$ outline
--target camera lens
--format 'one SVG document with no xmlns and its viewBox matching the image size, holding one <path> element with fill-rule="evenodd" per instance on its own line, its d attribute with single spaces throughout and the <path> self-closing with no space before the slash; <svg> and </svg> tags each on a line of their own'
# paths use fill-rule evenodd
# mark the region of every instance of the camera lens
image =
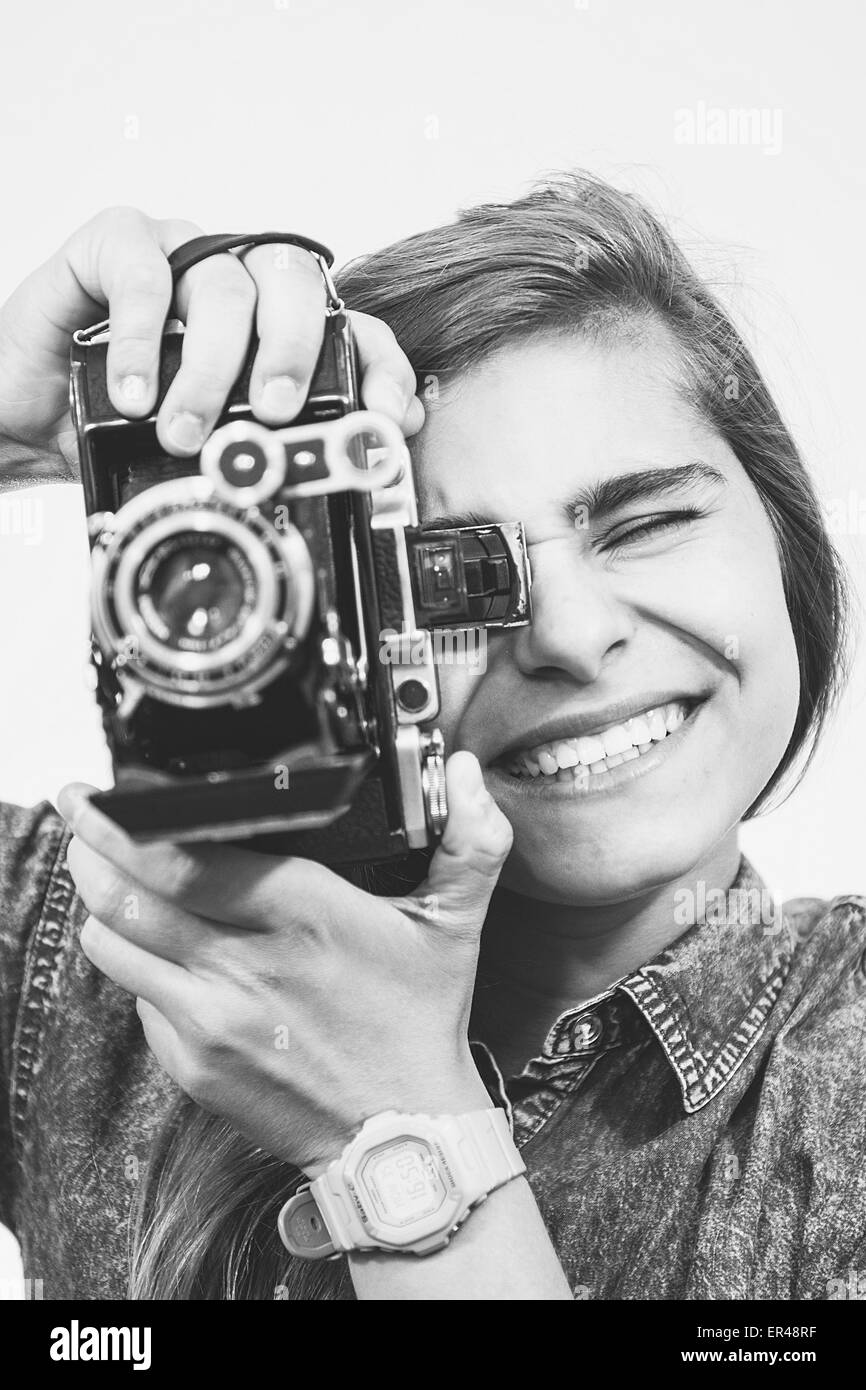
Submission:
<svg viewBox="0 0 866 1390">
<path fill-rule="evenodd" d="M 106 650 L 123 659 L 130 683 L 159 701 L 194 708 L 215 708 L 223 703 L 246 704 L 296 660 L 315 611 L 316 590 L 312 558 L 302 533 L 289 521 L 280 523 L 257 507 L 238 507 L 221 494 L 210 478 L 194 476 L 161 482 L 123 505 L 117 515 L 117 523 L 97 566 L 94 587 L 94 623 Z"/>
<path fill-rule="evenodd" d="M 235 639 L 255 606 L 257 587 L 254 573 L 244 554 L 228 538 L 216 534 L 181 532 L 166 539 L 151 552 L 141 567 L 136 588 L 137 606 L 150 632 L 162 643 L 178 651 L 199 653 L 216 651 Z"/>
</svg>

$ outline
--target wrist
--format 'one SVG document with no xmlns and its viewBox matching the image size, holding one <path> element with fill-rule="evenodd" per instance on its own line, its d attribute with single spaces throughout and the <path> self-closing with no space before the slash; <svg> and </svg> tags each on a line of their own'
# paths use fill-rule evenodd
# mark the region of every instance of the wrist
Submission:
<svg viewBox="0 0 866 1390">
<path fill-rule="evenodd" d="M 468 1065 L 465 1069 L 447 1076 L 441 1075 L 424 1080 L 419 1079 L 410 1086 L 395 1087 L 393 1091 L 385 1092 L 384 1088 L 378 1101 L 373 1108 L 368 1108 L 323 1147 L 322 1156 L 302 1165 L 302 1170 L 310 1180 L 314 1180 L 326 1171 L 332 1162 L 341 1158 L 347 1146 L 357 1136 L 366 1120 L 377 1114 L 390 1110 L 403 1114 L 426 1115 L 432 1117 L 443 1115 L 461 1115 L 492 1107 L 493 1102 L 470 1057 Z"/>
<path fill-rule="evenodd" d="M 290 1196 L 277 1217 L 280 1237 L 292 1255 L 319 1260 L 343 1252 L 373 1251 L 426 1257 L 446 1247 L 470 1215 L 494 1192 L 526 1172 L 526 1164 L 514 1144 L 505 1111 L 489 1104 L 462 1114 L 379 1112 L 368 1118 L 339 1161 Z"/>
</svg>

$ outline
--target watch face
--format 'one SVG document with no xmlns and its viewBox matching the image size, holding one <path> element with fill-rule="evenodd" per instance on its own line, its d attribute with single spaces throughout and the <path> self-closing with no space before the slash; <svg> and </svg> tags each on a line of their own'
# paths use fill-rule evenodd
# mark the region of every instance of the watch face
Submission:
<svg viewBox="0 0 866 1390">
<path fill-rule="evenodd" d="M 441 1208 L 449 1194 L 430 1146 L 423 1139 L 407 1137 L 386 1144 L 368 1156 L 358 1174 L 358 1179 L 379 1221 L 388 1226 L 403 1227 L 433 1215 Z"/>
</svg>

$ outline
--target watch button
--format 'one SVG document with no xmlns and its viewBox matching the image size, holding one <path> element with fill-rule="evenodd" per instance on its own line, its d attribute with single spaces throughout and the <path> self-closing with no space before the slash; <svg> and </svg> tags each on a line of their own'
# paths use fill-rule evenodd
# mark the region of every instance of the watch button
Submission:
<svg viewBox="0 0 866 1390">
<path fill-rule="evenodd" d="M 324 1258 L 333 1253 L 335 1249 L 314 1197 L 308 1190 L 291 1198 L 283 1207 L 278 1217 L 278 1228 L 283 1243 L 291 1253 L 309 1258 Z"/>
</svg>

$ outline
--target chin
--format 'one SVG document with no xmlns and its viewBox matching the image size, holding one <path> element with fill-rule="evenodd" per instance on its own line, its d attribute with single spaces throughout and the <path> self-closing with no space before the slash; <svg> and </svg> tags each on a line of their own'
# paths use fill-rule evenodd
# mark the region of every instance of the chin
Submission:
<svg viewBox="0 0 866 1390">
<path fill-rule="evenodd" d="M 598 833 L 584 839 L 580 834 L 554 839 L 535 828 L 515 826 L 515 845 L 499 880 L 503 886 L 522 895 L 561 905 L 605 904 L 632 899 L 689 874 L 718 845 L 728 828 L 723 822 L 707 823 L 699 814 L 671 816 L 662 812 L 650 823 L 641 820 L 632 826 L 626 821 L 614 826 L 598 826 Z"/>
</svg>

